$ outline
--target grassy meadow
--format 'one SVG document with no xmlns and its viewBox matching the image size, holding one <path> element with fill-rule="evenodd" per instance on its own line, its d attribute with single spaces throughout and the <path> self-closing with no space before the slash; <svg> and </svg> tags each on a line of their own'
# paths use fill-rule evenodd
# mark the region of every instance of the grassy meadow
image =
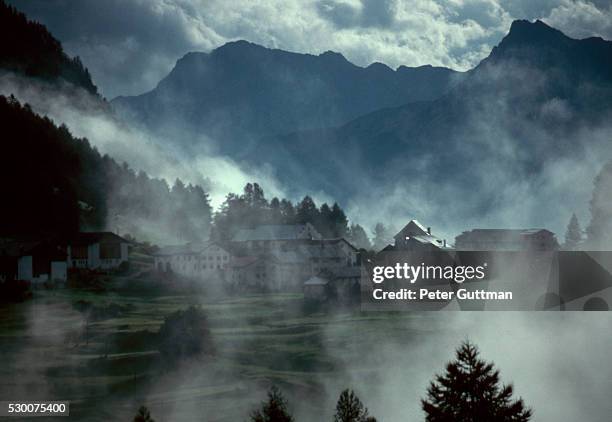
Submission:
<svg viewBox="0 0 612 422">
<path fill-rule="evenodd" d="M 114 279 L 106 282 L 103 288 L 36 290 L 32 301 L 0 307 L 0 396 L 10 399 L 70 400 L 72 420 L 131 420 L 139 405 L 146 404 L 157 421 L 176 420 L 228 421 L 247 420 L 250 411 L 264 398 L 266 390 L 272 383 L 280 386 L 293 403 L 297 414 L 330 413 L 337 393 L 356 377 L 375 381 L 381 362 L 376 359 L 376 347 L 393 335 L 399 343 L 416 341 L 429 330 L 436 330 L 435 324 L 422 324 L 427 315 L 362 313 L 357 310 L 309 310 L 304 308 L 302 294 L 287 294 L 234 296 L 210 295 L 193 288 L 169 288 L 161 282 L 148 283 L 142 280 Z M 168 366 L 157 351 L 156 334 L 166 315 L 193 304 L 200 305 L 206 311 L 215 349 L 214 355 L 183 362 L 178 366 Z M 79 303 L 89 303 L 102 310 L 96 317 L 87 319 L 79 310 Z"/>
</svg>

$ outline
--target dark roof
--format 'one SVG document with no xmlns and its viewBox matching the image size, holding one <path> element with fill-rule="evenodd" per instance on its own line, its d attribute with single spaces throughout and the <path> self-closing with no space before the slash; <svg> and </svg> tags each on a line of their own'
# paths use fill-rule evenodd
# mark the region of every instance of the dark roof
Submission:
<svg viewBox="0 0 612 422">
<path fill-rule="evenodd" d="M 72 239 L 70 243 L 75 244 L 82 244 L 89 245 L 95 243 L 107 242 L 108 243 L 130 243 L 129 241 L 111 232 L 80 232 Z"/>
<path fill-rule="evenodd" d="M 324 278 L 317 276 L 313 276 L 303 283 L 304 286 L 324 286 L 328 284 L 329 282 L 330 281 L 325 278 Z"/>
<path fill-rule="evenodd" d="M 253 241 L 276 240 L 291 240 L 300 239 L 305 230 L 311 230 L 317 237 L 320 236 L 310 224 L 297 224 L 293 225 L 261 225 L 251 229 L 240 229 L 233 238 L 233 241 Z"/>
<path fill-rule="evenodd" d="M 55 259 L 66 259 L 66 253 L 65 248 L 57 244 L 43 240 L 15 240 L 5 239 L 0 241 L 0 256 L 19 258 L 23 256 L 43 254 L 51 256 Z"/>
<path fill-rule="evenodd" d="M 528 229 L 474 229 L 470 231 L 465 231 L 456 237 L 458 241 L 468 238 L 477 238 L 491 240 L 504 240 L 508 241 L 513 240 L 520 240 L 521 238 L 531 236 L 540 233 L 545 233 L 554 236 L 554 233 L 546 229 L 536 228 L 532 228 Z"/>
</svg>

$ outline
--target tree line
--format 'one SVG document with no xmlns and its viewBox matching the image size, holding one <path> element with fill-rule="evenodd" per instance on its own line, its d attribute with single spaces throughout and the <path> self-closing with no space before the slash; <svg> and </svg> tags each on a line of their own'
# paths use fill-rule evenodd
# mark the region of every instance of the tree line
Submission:
<svg viewBox="0 0 612 422">
<path fill-rule="evenodd" d="M 210 237 L 218 241 L 229 241 L 237 230 L 264 224 L 311 224 L 326 238 L 346 238 L 359 248 L 369 249 L 373 246 L 364 228 L 357 224 L 350 224 L 346 213 L 337 203 L 317 205 L 310 195 L 295 203 L 283 198 L 267 199 L 261 186 L 256 183 L 247 183 L 241 194 L 229 193 L 217 212 L 213 212 L 208 193 L 199 185 L 186 184 L 177 178 L 171 186 L 164 180 L 151 177 L 142 171 L 137 172 L 124 163 L 119 163 L 107 155 L 103 155 L 85 139 L 75 138 L 64 124 L 59 126 L 48 118 L 36 115 L 27 103 L 23 105 L 13 96 L 8 97 L 0 96 L 0 117 L 3 123 L 3 162 L 0 166 L 0 174 L 8 183 L 3 195 L 4 206 L 0 211 L 0 235 L 28 234 L 67 237 L 80 230 L 95 230 L 110 229 L 121 234 L 128 233 L 136 238 L 147 239 L 147 233 L 158 229 L 180 242 L 199 242 Z M 379 223 L 373 235 L 375 244 L 390 233 Z"/>
<path fill-rule="evenodd" d="M 3 135 L 0 139 L 3 158 L 0 168 L 0 176 L 5 184 L 2 196 L 3 205 L 0 209 L 0 235 L 46 235 L 65 238 L 80 230 L 99 230 L 107 228 L 138 236 L 140 226 L 148 224 L 152 227 L 166 227 L 179 238 L 186 241 L 199 239 L 201 235 L 209 232 L 212 215 L 212 209 L 208 195 L 200 186 L 186 185 L 178 179 L 171 188 L 165 180 L 152 178 L 143 172 L 135 172 L 126 164 L 121 164 L 107 155 L 100 154 L 87 140 L 74 137 L 65 125 L 57 126 L 48 118 L 37 115 L 27 104 L 22 105 L 13 97 L 0 96 L 0 113 Z"/>
<path fill-rule="evenodd" d="M 321 235 L 326 238 L 345 238 L 352 242 L 357 248 L 371 249 L 372 245 L 364 228 L 358 224 L 349 224 L 349 220 L 344 210 L 335 202 L 331 205 L 324 203 L 318 206 L 312 197 L 307 195 L 300 201 L 294 204 L 290 200 L 274 197 L 269 201 L 265 196 L 264 189 L 257 183 L 248 183 L 244 188 L 242 194 L 229 193 L 219 210 L 214 217 L 212 238 L 219 241 L 228 240 L 240 229 L 253 227 L 264 224 L 312 224 Z"/>
<path fill-rule="evenodd" d="M 455 359 L 447 364 L 444 372 L 435 376 L 427 389 L 425 398 L 421 399 L 421 407 L 425 415 L 425 422 L 481 422 L 485 421 L 506 422 L 527 422 L 531 420 L 533 412 L 521 398 L 514 398 L 514 387 L 510 384 L 501 384 L 500 373 L 493 364 L 480 358 L 478 349 L 473 343 L 466 341 L 459 346 L 455 353 Z M 268 392 L 266 400 L 250 414 L 249 421 L 254 422 L 295 422 L 288 401 L 277 386 L 272 386 Z M 333 417 L 333 422 L 377 422 L 376 418 L 370 414 L 368 410 L 353 390 L 345 389 L 339 396 Z M 137 422 L 155 422 L 146 406 L 142 406 L 132 421 Z"/>
<path fill-rule="evenodd" d="M 33 77 L 53 83 L 63 80 L 82 88 L 92 94 L 97 95 L 97 89 L 92 80 L 89 72 L 78 57 L 70 58 L 63 50 L 61 43 L 50 34 L 44 25 L 27 19 L 25 15 L 13 7 L 0 0 L 0 50 L 0 68 L 20 73 L 26 76 Z"/>
</svg>

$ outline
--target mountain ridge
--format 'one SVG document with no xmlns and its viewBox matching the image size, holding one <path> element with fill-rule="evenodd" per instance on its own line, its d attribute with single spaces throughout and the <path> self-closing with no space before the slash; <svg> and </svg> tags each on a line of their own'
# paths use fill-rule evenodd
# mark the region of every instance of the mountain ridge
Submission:
<svg viewBox="0 0 612 422">
<path fill-rule="evenodd" d="M 394 70 L 383 64 L 374 63 L 366 67 L 357 66 L 338 53 L 328 51 L 317 55 L 288 52 L 276 49 L 271 49 L 245 41 L 234 41 L 207 53 L 190 52 L 181 57 L 168 75 L 160 81 L 156 88 L 139 96 L 114 98 L 112 102 L 118 113 L 154 129 L 163 131 L 166 123 L 177 124 L 219 140 L 225 154 L 239 153 L 246 143 L 254 141 L 260 137 L 285 133 L 301 129 L 313 129 L 334 126 L 347 122 L 358 116 L 384 107 L 395 106 L 408 102 L 435 98 L 445 92 L 463 75 L 450 69 L 425 66 L 414 68 L 401 66 Z"/>
</svg>

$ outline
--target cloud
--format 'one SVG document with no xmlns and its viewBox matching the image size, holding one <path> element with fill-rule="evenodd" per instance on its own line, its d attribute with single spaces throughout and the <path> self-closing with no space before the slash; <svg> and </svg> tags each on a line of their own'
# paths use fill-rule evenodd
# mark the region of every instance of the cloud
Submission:
<svg viewBox="0 0 612 422">
<path fill-rule="evenodd" d="M 582 37 L 594 35 L 612 39 L 612 10 L 606 1 L 538 0 L 444 0 L 273 0 L 253 2 L 246 0 L 123 0 L 66 2 L 59 0 L 33 0 L 26 2 L 12 2 L 31 17 L 44 23 L 63 43 L 69 54 L 81 56 L 105 96 L 134 95 L 152 89 L 172 68 L 177 58 L 190 51 L 208 51 L 230 40 L 244 39 L 263 45 L 297 52 L 318 53 L 329 50 L 341 52 L 351 61 L 364 66 L 377 61 L 396 67 L 400 65 L 416 66 L 426 64 L 439 65 L 464 70 L 477 64 L 506 33 L 512 20 L 522 18 L 533 19 L 540 18 L 573 36 Z"/>
</svg>

